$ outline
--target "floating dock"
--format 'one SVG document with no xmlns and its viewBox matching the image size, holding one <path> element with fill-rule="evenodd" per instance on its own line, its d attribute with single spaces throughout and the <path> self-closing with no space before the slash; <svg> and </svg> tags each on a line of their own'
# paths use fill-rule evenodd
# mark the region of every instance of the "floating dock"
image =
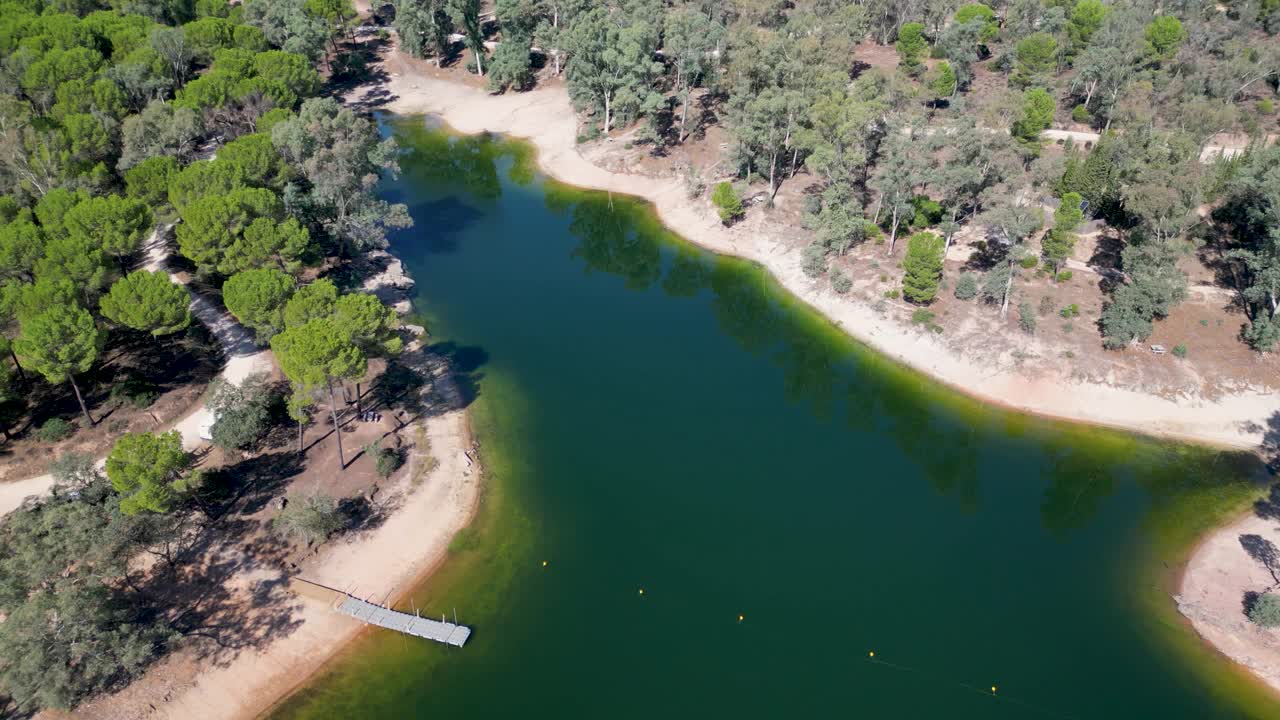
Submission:
<svg viewBox="0 0 1280 720">
<path fill-rule="evenodd" d="M 394 610 L 353 596 L 348 593 L 295 577 L 290 579 L 290 587 L 297 595 L 328 603 L 334 611 L 346 615 L 362 622 L 398 632 L 462 648 L 472 632 L 470 628 L 443 620 L 436 620 Z"/>
<path fill-rule="evenodd" d="M 469 627 L 392 610 L 348 595 L 336 608 L 337 612 L 347 615 L 363 622 L 410 635 L 462 648 L 472 632 Z"/>
</svg>

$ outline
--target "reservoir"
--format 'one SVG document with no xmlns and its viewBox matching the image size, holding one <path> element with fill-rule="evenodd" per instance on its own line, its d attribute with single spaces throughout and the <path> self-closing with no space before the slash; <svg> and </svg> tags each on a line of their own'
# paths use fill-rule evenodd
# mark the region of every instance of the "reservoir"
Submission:
<svg viewBox="0 0 1280 720">
<path fill-rule="evenodd" d="M 454 540 L 449 561 L 412 598 L 424 615 L 457 614 L 474 632 L 462 650 L 379 631 L 367 633 L 272 714 L 279 718 L 537 718 L 802 717 L 995 719 L 1052 718 L 1275 718 L 1280 704 L 1199 641 L 1171 601 L 1178 568 L 1200 534 L 1245 508 L 1270 480 L 1256 458 L 1035 418 L 982 405 L 876 355 L 782 290 L 758 266 L 704 252 L 664 230 L 645 203 L 547 181 L 527 146 L 490 137 L 458 137 L 409 116 L 384 126 L 404 147 L 401 176 L 384 182 L 386 199 L 407 203 L 417 225 L 391 239 L 417 283 L 416 311 L 460 374 L 485 471 L 486 490 L 474 526 Z"/>
</svg>

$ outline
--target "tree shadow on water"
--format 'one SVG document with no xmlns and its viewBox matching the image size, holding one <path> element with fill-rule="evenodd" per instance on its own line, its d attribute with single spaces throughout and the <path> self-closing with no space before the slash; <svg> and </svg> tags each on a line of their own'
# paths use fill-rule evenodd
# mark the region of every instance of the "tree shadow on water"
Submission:
<svg viewBox="0 0 1280 720">
<path fill-rule="evenodd" d="M 459 241 L 468 227 L 484 216 L 479 211 L 453 197 L 413 205 L 411 212 L 414 217 L 431 218 L 432 231 L 419 237 L 419 245 L 427 254 L 453 254 L 460 248 Z"/>
<path fill-rule="evenodd" d="M 432 388 L 432 395 L 439 394 L 440 397 L 428 398 L 428 409 L 432 412 L 441 412 L 468 407 L 479 395 L 481 382 L 484 376 L 481 368 L 489 361 L 489 355 L 483 348 L 476 346 L 460 346 L 452 342 L 444 342 L 431 345 L 428 349 L 431 354 L 439 358 L 444 363 L 451 378 L 452 382 Z"/>
</svg>

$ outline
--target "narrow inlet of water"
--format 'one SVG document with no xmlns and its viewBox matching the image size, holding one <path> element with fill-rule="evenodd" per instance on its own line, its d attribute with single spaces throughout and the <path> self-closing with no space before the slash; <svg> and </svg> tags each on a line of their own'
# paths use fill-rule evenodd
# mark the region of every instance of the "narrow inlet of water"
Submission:
<svg viewBox="0 0 1280 720">
<path fill-rule="evenodd" d="M 455 540 L 451 561 L 414 596 L 426 613 L 456 612 L 476 633 L 462 651 L 370 632 L 273 713 L 277 718 L 586 717 L 1161 718 L 1275 718 L 1280 709 L 1257 685 L 1201 644 L 1172 608 L 1172 575 L 1198 535 L 1243 507 L 1267 481 L 1255 459 L 1030 417 L 983 406 L 896 365 L 853 341 L 780 288 L 757 266 L 701 251 L 663 229 L 649 207 L 632 199 L 568 187 L 540 176 L 528 146 L 485 136 L 458 137 L 407 116 L 384 126 L 403 145 L 402 176 L 384 184 L 387 199 L 408 204 L 417 225 L 392 240 L 418 284 L 417 310 L 427 321 L 438 350 L 453 357 L 466 391 L 486 470 L 486 491 L 476 525 Z"/>
</svg>

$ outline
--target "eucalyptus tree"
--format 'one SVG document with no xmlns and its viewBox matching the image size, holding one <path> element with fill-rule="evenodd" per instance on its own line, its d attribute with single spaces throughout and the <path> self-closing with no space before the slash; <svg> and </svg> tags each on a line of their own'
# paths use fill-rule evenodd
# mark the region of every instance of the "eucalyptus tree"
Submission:
<svg viewBox="0 0 1280 720">
<path fill-rule="evenodd" d="M 1239 261 L 1240 291 L 1250 307 L 1251 323 L 1245 334 L 1246 339 L 1257 349 L 1269 351 L 1280 337 L 1280 148 L 1274 146 L 1252 152 L 1246 158 L 1228 187 L 1225 202 L 1218 214 L 1224 219 L 1235 240 L 1228 256 Z"/>
<path fill-rule="evenodd" d="M 940 31 L 936 43 L 937 50 L 949 64 L 955 74 L 957 89 L 961 91 L 967 90 L 973 79 L 973 67 L 979 56 L 980 38 L 983 27 L 981 23 L 952 23 Z"/>
<path fill-rule="evenodd" d="M 1145 239 L 1161 244 L 1169 244 L 1178 239 L 1197 220 L 1196 209 L 1203 201 L 1205 188 L 1205 166 L 1199 162 L 1199 146 L 1184 136 L 1159 133 L 1132 132 L 1122 137 L 1130 155 L 1119 194 L 1125 209 L 1139 223 L 1136 229 Z"/>
<path fill-rule="evenodd" d="M 534 40 L 551 58 L 555 75 L 560 76 L 564 65 L 567 52 L 565 48 L 566 34 L 576 16 L 590 7 L 590 0 L 542 0 L 537 4 L 541 10 L 541 17 L 534 30 Z"/>
<path fill-rule="evenodd" d="M 1009 137 L 1002 133 L 992 133 L 978 127 L 972 118 L 960 119 L 947 133 L 935 133 L 927 138 L 928 150 L 938 161 L 929 171 L 929 185 L 938 192 L 947 217 L 944 235 L 945 248 L 949 249 L 954 234 L 960 223 L 981 211 L 989 193 L 1014 191 L 1003 184 L 1009 179 L 1019 178 L 1021 161 Z"/>
<path fill-rule="evenodd" d="M 1089 44 L 1075 59 L 1074 63 L 1083 92 L 1082 102 L 1094 115 L 1106 118 L 1106 127 L 1110 128 L 1113 107 L 1127 86 L 1140 77 L 1139 68 L 1142 62 L 1142 45 L 1138 39 L 1141 21 L 1138 14 L 1127 8 L 1118 8 L 1106 14 L 1099 29 L 1091 34 Z"/>
<path fill-rule="evenodd" d="M 449 0 L 449 8 L 455 22 L 461 29 L 465 42 L 474 55 L 478 75 L 484 76 L 484 63 L 485 51 L 483 27 L 480 17 L 481 13 L 481 0 Z"/>
<path fill-rule="evenodd" d="M 890 238 L 886 251 L 889 256 L 893 254 L 899 229 L 910 210 L 916 187 L 920 184 L 921 172 L 924 161 L 921 139 L 915 135 L 919 128 L 909 127 L 891 127 L 881 145 L 874 175 L 870 184 L 878 193 L 876 217 L 886 214 L 889 219 Z"/>
<path fill-rule="evenodd" d="M 654 58 L 658 37 L 657 29 L 645 20 L 633 18 L 620 9 L 597 7 L 576 16 L 565 37 L 564 46 L 570 57 L 567 71 L 570 93 L 578 102 L 590 106 L 603 115 L 603 129 L 606 134 L 611 130 L 615 117 L 631 119 L 641 112 L 657 109 L 662 97 L 653 89 L 653 82 L 661 75 L 662 67 Z"/>
<path fill-rule="evenodd" d="M 307 0 L 246 0 L 242 4 L 244 22 L 261 30 L 268 41 L 274 46 L 286 51 L 302 54 L 313 60 L 319 59 L 328 40 L 330 31 L 325 19 L 307 11 Z"/>
<path fill-rule="evenodd" d="M 981 292 L 988 300 L 999 303 L 1001 318 L 1007 315 L 1013 283 L 1018 274 L 1017 264 L 1026 254 L 1025 242 L 1043 226 L 1043 213 L 1039 207 L 1028 202 L 1021 192 L 1016 192 L 1013 197 L 1006 197 L 982 215 L 981 220 L 988 228 L 988 246 L 994 248 L 997 261 L 995 268 L 988 273 Z"/>
<path fill-rule="evenodd" d="M 678 139 L 682 143 L 686 137 L 687 120 L 692 90 L 713 76 L 716 68 L 716 51 L 722 42 L 723 28 L 703 13 L 685 6 L 667 14 L 664 20 L 664 35 L 663 48 L 675 71 L 674 87 L 681 100 L 681 113 Z"/>
<path fill-rule="evenodd" d="M 396 10 L 395 27 L 399 35 L 401 47 L 412 56 L 420 58 L 432 55 L 437 67 L 449 56 L 450 46 L 449 38 L 454 29 L 453 20 L 449 12 L 447 0 L 397 0 L 394 4 Z"/>
<path fill-rule="evenodd" d="M 374 190 L 382 172 L 398 173 L 397 148 L 394 138 L 381 139 L 374 123 L 330 98 L 313 98 L 304 102 L 296 116 L 278 123 L 272 129 L 272 140 L 282 157 L 299 170 L 308 182 L 309 188 L 302 192 L 311 208 L 318 211 L 326 228 L 353 250 L 385 247 L 387 230 L 412 226 L 406 205 L 386 202 L 375 195 Z"/>
<path fill-rule="evenodd" d="M 1125 274 L 1125 282 L 1113 291 L 1111 301 L 1104 308 L 1100 320 L 1106 347 L 1116 349 L 1148 338 L 1153 330 L 1153 320 L 1163 316 L 1186 295 L 1187 277 L 1176 265 L 1180 250 L 1167 243 L 1142 242 L 1128 245 L 1121 253 L 1121 266 Z"/>
</svg>

